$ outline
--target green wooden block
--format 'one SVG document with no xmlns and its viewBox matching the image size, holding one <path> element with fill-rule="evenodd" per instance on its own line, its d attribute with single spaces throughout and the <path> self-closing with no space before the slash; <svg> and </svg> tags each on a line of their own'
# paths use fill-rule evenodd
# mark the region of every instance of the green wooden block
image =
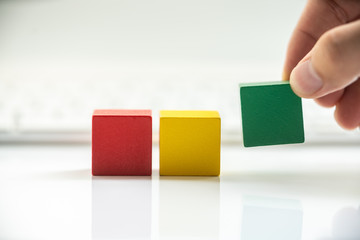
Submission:
<svg viewBox="0 0 360 240">
<path fill-rule="evenodd" d="M 304 133 L 302 109 L 302 105 L 301 98 L 294 94 L 290 86 L 289 82 L 282 81 L 272 82 L 240 84 L 240 94 L 242 121 L 243 133 L 243 142 L 245 147 L 272 145 L 283 144 L 304 143 Z"/>
</svg>

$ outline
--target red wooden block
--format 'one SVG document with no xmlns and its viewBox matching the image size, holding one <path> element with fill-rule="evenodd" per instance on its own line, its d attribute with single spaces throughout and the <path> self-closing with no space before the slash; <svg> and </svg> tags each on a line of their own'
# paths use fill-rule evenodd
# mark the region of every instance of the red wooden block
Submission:
<svg viewBox="0 0 360 240">
<path fill-rule="evenodd" d="M 104 176 L 134 175 L 151 175 L 152 165 L 152 123 L 151 110 L 95 110 L 93 114 L 92 123 L 92 174 L 95 176 L 103 175 Z"/>
</svg>

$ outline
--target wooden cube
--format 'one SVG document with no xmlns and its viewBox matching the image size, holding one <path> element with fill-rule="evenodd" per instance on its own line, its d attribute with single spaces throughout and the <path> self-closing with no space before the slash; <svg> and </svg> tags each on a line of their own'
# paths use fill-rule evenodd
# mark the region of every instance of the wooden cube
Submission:
<svg viewBox="0 0 360 240">
<path fill-rule="evenodd" d="M 181 175 L 218 176 L 220 173 L 220 154 L 221 122 L 219 113 L 215 111 L 160 111 L 160 175 Z"/>
<path fill-rule="evenodd" d="M 300 143 L 304 143 L 304 133 L 302 109 L 302 104 L 301 99 L 291 89 L 289 82 L 281 81 L 276 82 L 272 82 L 240 84 L 240 93 L 242 120 L 243 136 L 243 142 L 245 147 L 283 144 Z"/>
<path fill-rule="evenodd" d="M 93 115 L 92 124 L 92 174 L 95 176 L 103 175 L 104 176 L 139 175 L 151 175 L 152 169 L 152 123 L 151 110 L 95 110 Z"/>
</svg>

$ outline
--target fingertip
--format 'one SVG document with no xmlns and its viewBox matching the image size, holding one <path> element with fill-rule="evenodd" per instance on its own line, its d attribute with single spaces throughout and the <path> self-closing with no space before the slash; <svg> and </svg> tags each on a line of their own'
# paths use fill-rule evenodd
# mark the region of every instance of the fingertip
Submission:
<svg viewBox="0 0 360 240">
<path fill-rule="evenodd" d="M 336 107 L 334 114 L 334 117 L 336 121 L 340 127 L 346 130 L 352 130 L 358 127 L 359 126 L 359 122 L 358 125 L 351 121 L 349 121 L 347 117 L 346 118 L 340 109 L 339 111 L 339 107 Z"/>
<path fill-rule="evenodd" d="M 336 108 L 334 114 L 335 119 L 342 128 L 350 130 L 354 129 L 359 127 L 360 123 L 360 80 L 347 87 L 344 91 L 343 95 L 339 101 L 336 105 Z"/>
<path fill-rule="evenodd" d="M 292 72 L 290 76 L 290 83 L 293 90 L 298 96 L 306 98 L 313 98 L 317 97 L 316 94 L 323 86 L 323 81 L 315 71 L 311 63 L 311 60 L 307 60 L 297 65 Z"/>
<path fill-rule="evenodd" d="M 360 125 L 360 120 L 355 118 L 352 114 L 348 114 L 350 113 L 345 111 L 347 110 L 345 109 L 341 106 L 337 105 L 334 113 L 334 117 L 339 126 L 346 130 L 353 130 L 359 127 Z"/>
</svg>

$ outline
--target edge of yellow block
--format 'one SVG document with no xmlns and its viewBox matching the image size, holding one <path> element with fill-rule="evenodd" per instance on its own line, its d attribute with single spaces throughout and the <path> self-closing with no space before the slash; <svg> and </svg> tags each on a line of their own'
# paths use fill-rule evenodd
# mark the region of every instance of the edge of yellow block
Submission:
<svg viewBox="0 0 360 240">
<path fill-rule="evenodd" d="M 206 111 L 204 110 L 200 111 L 196 110 L 161 110 L 160 113 L 160 118 L 220 118 L 220 115 L 218 111 Z"/>
</svg>

